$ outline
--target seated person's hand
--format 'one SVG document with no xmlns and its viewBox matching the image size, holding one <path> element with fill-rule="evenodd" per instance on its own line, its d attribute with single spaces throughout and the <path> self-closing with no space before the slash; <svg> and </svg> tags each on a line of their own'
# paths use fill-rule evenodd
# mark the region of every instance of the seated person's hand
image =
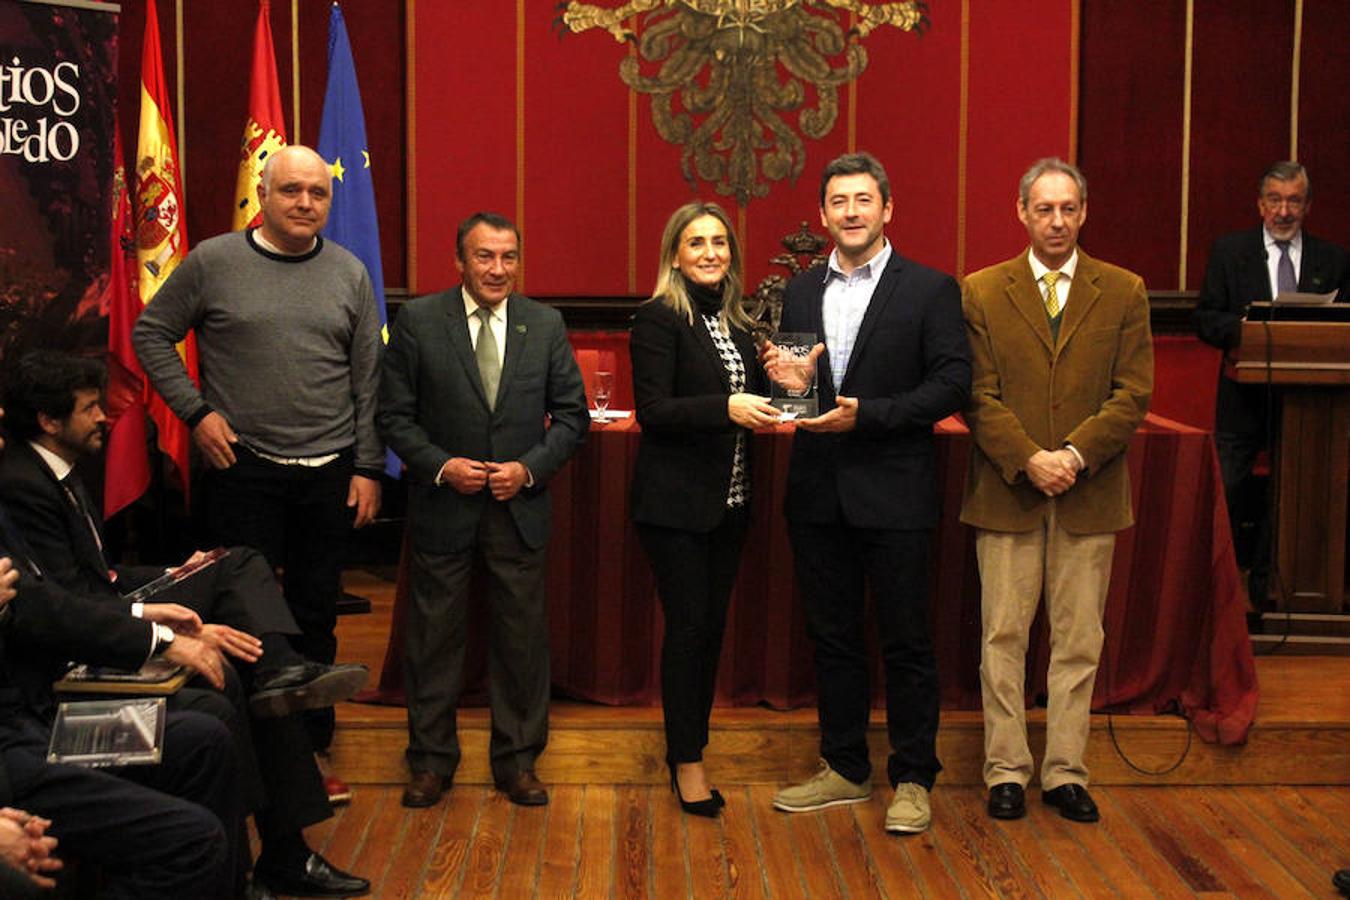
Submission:
<svg viewBox="0 0 1350 900">
<path fill-rule="evenodd" d="M 249 663 L 257 662 L 262 656 L 262 645 L 260 640 L 252 635 L 225 625 L 217 624 L 204 624 L 195 636 L 219 652 Z"/>
<path fill-rule="evenodd" d="M 163 654 L 163 658 L 174 664 L 189 667 L 205 678 L 216 690 L 223 690 L 225 686 L 224 671 L 224 660 L 219 650 L 202 640 L 185 634 L 180 634 Z"/>
<path fill-rule="evenodd" d="M 17 585 L 19 574 L 8 557 L 0 557 L 0 607 L 6 606 L 17 594 Z"/>
<path fill-rule="evenodd" d="M 177 634 L 195 635 L 202 629 L 202 622 L 197 612 L 175 603 L 146 603 L 143 607 L 142 619 L 168 626 Z"/>
<path fill-rule="evenodd" d="M 55 888 L 55 881 L 48 876 L 62 868 L 62 861 L 51 855 L 57 845 L 57 838 L 46 836 L 45 831 L 51 825 L 50 821 L 10 807 L 0 808 L 0 860 L 14 869 L 25 874 L 38 886 L 44 888 Z"/>
</svg>

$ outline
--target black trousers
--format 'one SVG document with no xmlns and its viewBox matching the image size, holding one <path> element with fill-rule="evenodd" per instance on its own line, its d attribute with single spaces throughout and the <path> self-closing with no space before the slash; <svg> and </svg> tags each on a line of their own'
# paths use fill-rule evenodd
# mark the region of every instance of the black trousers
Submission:
<svg viewBox="0 0 1350 900">
<path fill-rule="evenodd" d="M 864 624 L 867 592 L 872 595 L 884 673 L 889 744 L 888 775 L 891 785 L 912 781 L 931 789 L 941 768 L 936 752 L 940 697 L 935 654 L 932 644 L 928 600 L 929 532 L 923 531 L 861 529 L 842 523 L 805 523 L 789 521 L 789 535 L 794 551 L 798 586 L 804 602 L 809 636 L 814 640 L 822 756 L 837 773 L 856 783 L 867 779 L 871 770 L 866 739 L 871 702 Z"/>
<path fill-rule="evenodd" d="M 637 531 L 652 568 L 665 620 L 661 659 L 662 699 L 668 762 L 674 764 L 700 761 L 708 740 L 708 723 L 715 695 L 717 672 L 731 591 L 736 578 L 750 518 L 746 506 L 727 511 L 720 523 L 710 532 L 700 533 L 639 523 Z"/>
<path fill-rule="evenodd" d="M 299 654 L 317 662 L 332 663 L 336 656 L 336 609 L 342 564 L 354 514 L 345 504 L 354 469 L 352 451 L 345 451 L 329 465 L 314 467 L 281 465 L 260 458 L 240 445 L 235 445 L 237 464 L 227 469 L 209 471 L 205 483 L 208 523 L 215 539 L 224 544 L 251 546 L 261 551 L 271 566 L 283 568 L 284 595 L 301 633 L 291 640 Z M 331 743 L 334 725 L 333 709 L 309 711 L 304 717 L 313 748 L 324 751 Z"/>
<path fill-rule="evenodd" d="M 100 897 L 115 900 L 149 898 L 230 898 L 238 896 L 236 853 L 241 820 L 233 752 L 223 724 L 199 712 L 169 713 L 161 764 L 101 770 L 45 762 L 50 729 L 33 718 L 12 716 L 9 710 L 0 726 L 0 746 L 12 793 L 12 804 L 53 821 L 49 832 L 59 840 L 58 854 L 93 861 L 105 875 Z"/>
<path fill-rule="evenodd" d="M 1271 606 L 1267 591 L 1271 567 L 1272 540 L 1272 521 L 1269 491 L 1258 497 L 1253 496 L 1254 483 L 1250 478 L 1258 453 L 1269 448 L 1268 435 L 1264 432 L 1242 432 L 1216 431 L 1215 440 L 1232 532 L 1236 538 L 1239 534 L 1244 510 L 1256 510 L 1256 532 L 1249 559 L 1239 560 L 1250 568 L 1250 600 L 1257 610 L 1268 610 Z"/>
<path fill-rule="evenodd" d="M 156 602 L 175 602 L 196 611 L 205 622 L 223 624 L 260 636 L 267 634 L 300 635 L 300 629 L 276 580 L 272 566 L 264 555 L 251 546 L 237 545 L 230 548 L 230 554 L 186 580 L 170 586 L 154 598 Z M 301 662 L 298 655 L 293 653 L 285 660 L 264 659 L 259 662 L 264 668 Z"/>
<path fill-rule="evenodd" d="M 490 763 L 495 782 L 503 782 L 519 771 L 531 769 L 546 746 L 550 687 L 547 616 L 544 587 L 546 551 L 526 546 L 505 503 L 487 503 L 472 547 L 454 553 L 430 553 L 414 548 L 411 553 L 410 584 L 404 665 L 409 727 L 408 762 L 412 772 L 431 771 L 448 777 L 454 774 L 461 756 L 456 724 L 456 710 L 462 688 L 470 588 L 476 567 L 485 571 L 488 578 L 489 649 Z"/>
<path fill-rule="evenodd" d="M 227 665 L 225 691 L 217 691 L 203 679 L 197 678 L 170 698 L 169 708 L 203 713 L 218 719 L 227 727 L 236 756 L 240 801 L 245 811 L 253 813 L 264 851 L 275 838 L 293 836 L 306 827 L 332 817 L 332 809 L 301 718 L 297 715 L 278 717 L 252 717 L 247 714 L 246 696 L 234 671 Z M 248 861 L 245 857 L 241 863 L 247 871 Z"/>
</svg>

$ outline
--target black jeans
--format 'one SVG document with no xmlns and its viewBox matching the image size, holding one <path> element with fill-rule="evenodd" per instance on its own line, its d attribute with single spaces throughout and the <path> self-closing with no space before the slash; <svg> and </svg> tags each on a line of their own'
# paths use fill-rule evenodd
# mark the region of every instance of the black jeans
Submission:
<svg viewBox="0 0 1350 900">
<path fill-rule="evenodd" d="M 283 593 L 302 634 L 290 637 L 294 647 L 303 657 L 323 663 L 333 663 L 336 655 L 336 603 L 341 589 L 340 575 L 354 512 L 345 505 L 353 470 L 353 452 L 344 450 L 334 462 L 316 467 L 277 464 L 257 456 L 241 445 L 235 445 L 236 464 L 227 469 L 209 471 L 205 483 L 208 525 L 215 539 L 224 544 L 250 546 L 262 552 L 270 565 L 283 569 Z M 316 750 L 326 749 L 331 742 L 334 724 L 333 711 L 329 708 L 306 713 L 306 729 Z"/>
<path fill-rule="evenodd" d="M 790 523 L 789 532 L 796 562 L 797 582 L 806 610 L 808 635 L 814 640 L 822 756 L 839 775 L 859 783 L 871 774 L 866 740 L 871 702 L 864 622 L 867 590 L 872 595 L 884 673 L 889 743 L 888 777 L 891 785 L 910 781 L 931 789 L 941 766 L 935 752 L 939 719 L 939 683 L 930 630 L 928 599 L 928 564 L 930 536 L 927 531 L 861 529 L 842 523 Z"/>
<path fill-rule="evenodd" d="M 651 564 L 665 618 L 661 660 L 662 696 L 668 763 L 699 762 L 708 739 L 708 722 L 715 695 L 716 679 L 729 600 L 736 577 L 749 522 L 748 509 L 744 507 L 728 511 L 712 532 L 702 533 L 638 523 L 637 531 Z"/>
</svg>

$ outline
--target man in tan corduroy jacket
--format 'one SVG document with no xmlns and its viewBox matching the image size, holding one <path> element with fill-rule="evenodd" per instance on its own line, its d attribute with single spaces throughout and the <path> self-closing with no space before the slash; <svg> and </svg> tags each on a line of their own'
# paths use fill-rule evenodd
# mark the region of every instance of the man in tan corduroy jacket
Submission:
<svg viewBox="0 0 1350 900">
<path fill-rule="evenodd" d="M 1088 772 L 1084 762 L 1091 697 L 1103 638 L 1102 621 L 1116 534 L 1133 523 L 1125 450 L 1132 434 L 1145 416 L 1152 387 L 1153 363 L 1147 294 L 1140 276 L 1088 256 L 1076 246 L 1078 233 L 1086 217 L 1086 181 L 1076 168 L 1058 159 L 1040 159 L 1021 179 L 1016 210 L 1030 237 L 1030 249 L 1009 260 L 967 276 L 962 298 L 973 359 L 973 395 L 966 417 L 974 439 L 961 520 L 977 528 L 976 548 L 982 584 L 982 685 L 989 814 L 997 818 L 1017 818 L 1025 813 L 1024 790 L 1034 771 L 1025 731 L 1024 676 L 1028 632 L 1044 589 L 1051 635 L 1046 752 L 1040 775 L 1043 800 L 1074 821 L 1096 822 L 1099 813 L 1087 790 Z"/>
</svg>

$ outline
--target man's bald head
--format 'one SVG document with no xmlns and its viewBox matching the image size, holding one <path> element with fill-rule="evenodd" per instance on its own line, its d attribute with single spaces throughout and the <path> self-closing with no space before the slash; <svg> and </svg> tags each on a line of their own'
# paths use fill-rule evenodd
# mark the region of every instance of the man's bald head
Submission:
<svg viewBox="0 0 1350 900">
<path fill-rule="evenodd" d="M 311 148 L 300 145 L 289 145 L 268 156 L 264 166 L 258 192 L 262 216 L 261 234 L 265 240 L 287 253 L 295 254 L 304 253 L 314 246 L 316 236 L 326 223 L 331 203 L 331 172 L 327 163 Z"/>
</svg>

